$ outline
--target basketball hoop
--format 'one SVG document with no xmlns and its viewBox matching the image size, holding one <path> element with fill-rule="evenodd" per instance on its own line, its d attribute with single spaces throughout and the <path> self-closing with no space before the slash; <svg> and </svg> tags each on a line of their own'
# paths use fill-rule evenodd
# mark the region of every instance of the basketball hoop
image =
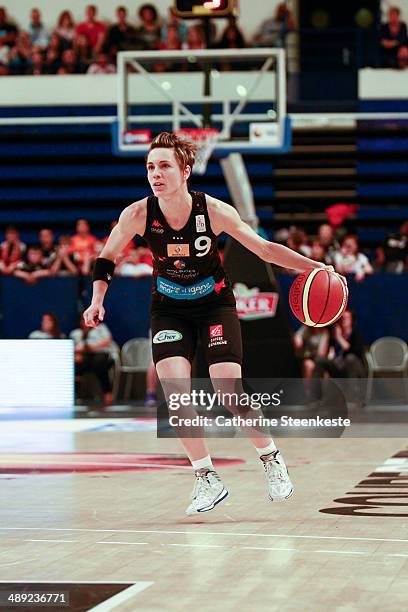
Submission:
<svg viewBox="0 0 408 612">
<path fill-rule="evenodd" d="M 215 128 L 182 128 L 174 132 L 181 138 L 193 141 L 197 147 L 195 164 L 192 171 L 196 174 L 203 175 L 206 170 L 208 162 L 215 147 L 219 136 L 219 130 Z"/>
</svg>

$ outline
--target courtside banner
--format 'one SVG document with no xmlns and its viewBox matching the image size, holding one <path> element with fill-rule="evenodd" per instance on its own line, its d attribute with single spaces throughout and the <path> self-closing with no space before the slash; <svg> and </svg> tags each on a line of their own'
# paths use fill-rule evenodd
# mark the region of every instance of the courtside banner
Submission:
<svg viewBox="0 0 408 612">
<path fill-rule="evenodd" d="M 195 378 L 190 388 L 190 380 L 169 379 L 163 384 L 158 404 L 158 437 L 234 437 L 238 436 L 321 437 L 400 437 L 408 434 L 404 380 L 379 378 L 370 383 L 365 379 L 302 379 L 246 379 L 242 380 L 224 379 L 209 380 Z M 371 426 L 380 424 L 380 428 Z"/>
<path fill-rule="evenodd" d="M 72 340 L 27 339 L 0 340 L 0 409 L 32 407 L 59 409 L 71 408 L 74 404 L 74 344 Z"/>
</svg>

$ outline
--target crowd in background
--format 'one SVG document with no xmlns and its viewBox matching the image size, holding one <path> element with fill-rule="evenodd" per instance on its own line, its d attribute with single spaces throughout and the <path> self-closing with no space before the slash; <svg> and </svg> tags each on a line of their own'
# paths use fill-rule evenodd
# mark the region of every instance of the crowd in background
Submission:
<svg viewBox="0 0 408 612">
<path fill-rule="evenodd" d="M 86 219 L 79 219 L 76 224 L 76 233 L 72 235 L 61 235 L 57 241 L 51 228 L 42 228 L 39 232 L 36 244 L 27 245 L 21 241 L 18 229 L 12 226 L 6 228 L 5 239 L 0 245 L 0 273 L 4 275 L 14 275 L 29 284 L 35 284 L 39 279 L 49 276 L 90 276 L 95 259 L 99 255 L 108 236 L 101 239 L 92 234 L 89 223 Z M 355 234 L 350 233 L 342 226 L 334 227 L 329 223 L 323 223 L 318 227 L 316 235 L 310 237 L 305 230 L 294 226 L 277 230 L 274 236 L 275 240 L 306 256 L 333 266 L 340 274 L 354 274 L 356 281 L 361 281 L 367 276 L 375 272 L 402 273 L 408 271 L 408 220 L 400 226 L 399 233 L 391 234 L 377 248 L 373 260 L 360 250 L 358 238 Z M 123 276 L 139 277 L 153 274 L 153 259 L 150 250 L 143 246 L 136 246 L 132 239 L 117 257 L 115 274 Z M 118 222 L 113 221 L 110 230 Z"/>
<path fill-rule="evenodd" d="M 0 273 L 4 275 L 13 275 L 23 280 L 28 284 L 35 284 L 41 278 L 52 276 L 90 276 L 95 259 L 99 255 L 108 236 L 101 239 L 92 234 L 87 220 L 79 219 L 76 224 L 76 232 L 73 236 L 63 235 L 56 241 L 54 233 L 51 228 L 42 228 L 39 232 L 37 243 L 28 245 L 21 241 L 18 229 L 12 226 L 6 228 L 5 239 L 0 245 Z M 118 256 L 115 273 L 119 275 L 138 277 L 151 275 L 153 270 L 152 255 L 149 249 L 144 247 L 137 247 L 132 239 Z M 116 221 L 111 224 L 112 229 Z"/>
<path fill-rule="evenodd" d="M 42 228 L 39 232 L 37 244 L 27 245 L 21 241 L 18 229 L 10 225 L 6 230 L 5 240 L 0 244 L 0 270 L 3 275 L 13 275 L 31 286 L 45 277 L 59 275 L 88 276 L 107 238 L 97 238 L 92 232 L 88 221 L 80 218 L 76 224 L 76 233 L 72 235 L 61 235 L 57 241 L 51 228 Z M 367 256 L 360 251 L 357 237 L 349 232 L 341 225 L 335 227 L 329 223 L 321 224 L 312 238 L 303 229 L 298 227 L 282 228 L 275 233 L 274 239 L 307 256 L 333 266 L 342 274 L 352 274 L 358 282 L 376 271 L 399 273 L 408 271 L 408 220 L 402 225 L 398 234 L 391 234 L 377 249 L 375 258 L 371 263 Z M 328 328 L 312 328 L 302 325 L 293 336 L 294 347 L 301 366 L 303 377 L 310 380 L 310 400 L 320 402 L 321 388 L 320 382 L 325 376 L 344 377 L 357 381 L 365 375 L 364 343 L 352 312 L 346 311 L 340 321 Z M 102 402 L 108 406 L 112 401 L 112 371 L 119 354 L 119 348 L 106 324 L 102 323 L 96 328 L 87 328 L 81 315 L 78 326 L 68 334 L 75 346 L 75 371 L 80 380 L 86 373 L 95 376 L 99 384 Z M 138 277 L 152 274 L 153 268 L 152 254 L 149 249 L 130 241 L 118 256 L 115 273 L 119 275 Z M 34 339 L 59 339 L 67 337 L 61 332 L 58 320 L 53 312 L 45 312 L 39 328 L 28 336 Z M 156 401 L 154 384 L 148 382 L 146 400 L 152 404 Z M 352 397 L 358 398 L 359 387 L 358 383 Z M 154 378 L 150 372 L 147 380 Z"/>
<path fill-rule="evenodd" d="M 99 20 L 97 5 L 86 5 L 84 20 L 76 24 L 70 10 L 64 10 L 59 16 L 54 28 L 48 28 L 44 25 L 40 9 L 32 8 L 26 24 L 19 28 L 9 17 L 5 8 L 0 6 L 0 75 L 74 74 L 78 73 L 99 74 L 110 74 L 116 71 L 116 56 L 119 51 L 132 50 L 197 50 L 209 48 L 243 48 L 249 46 L 283 46 L 288 32 L 294 29 L 294 21 L 285 2 L 279 4 L 273 17 L 264 21 L 252 40 L 247 41 L 235 17 L 230 17 L 219 37 L 213 21 L 207 30 L 202 21 L 195 21 L 190 25 L 177 18 L 171 6 L 165 19 L 161 16 L 154 4 L 146 3 L 138 9 L 135 22 L 125 6 L 116 7 L 116 20 L 112 24 Z M 172 65 L 159 61 L 154 67 L 157 72 L 171 70 Z"/>
<path fill-rule="evenodd" d="M 0 7 L 0 75 L 87 74 L 108 74 L 116 72 L 116 56 L 119 51 L 130 50 L 197 50 L 209 48 L 234 49 L 249 47 L 285 47 L 287 35 L 296 28 L 294 19 L 286 2 L 280 2 L 276 8 L 274 14 L 262 22 L 253 37 L 246 37 L 236 18 L 231 16 L 219 36 L 213 20 L 205 28 L 205 20 L 184 21 L 178 18 L 170 6 L 167 17 L 161 16 L 153 3 L 146 3 L 139 8 L 136 15 L 129 15 L 126 6 L 117 6 L 113 23 L 99 19 L 97 5 L 86 5 L 84 20 L 77 23 L 68 9 L 61 12 L 54 27 L 46 27 L 39 8 L 32 8 L 25 24 L 17 24 L 4 7 Z M 408 40 L 406 24 L 401 20 L 401 10 L 396 6 L 390 6 L 385 22 L 379 25 L 380 66 L 405 69 L 408 65 Z M 173 69 L 171 63 L 160 61 L 153 68 L 159 72 Z M 221 63 L 220 70 L 226 67 Z"/>
<path fill-rule="evenodd" d="M 344 226 L 335 227 L 327 222 L 319 225 L 316 236 L 310 237 L 304 229 L 295 226 L 278 230 L 275 234 L 275 240 L 285 244 L 294 250 L 306 256 L 329 265 L 333 265 L 336 271 L 342 274 L 352 274 L 357 282 L 361 281 L 368 275 L 378 272 L 384 272 L 400 274 L 408 271 L 408 220 L 401 225 L 398 233 L 390 233 L 377 249 L 371 262 L 367 255 L 360 250 L 359 241 L 357 235 L 348 232 Z"/>
</svg>

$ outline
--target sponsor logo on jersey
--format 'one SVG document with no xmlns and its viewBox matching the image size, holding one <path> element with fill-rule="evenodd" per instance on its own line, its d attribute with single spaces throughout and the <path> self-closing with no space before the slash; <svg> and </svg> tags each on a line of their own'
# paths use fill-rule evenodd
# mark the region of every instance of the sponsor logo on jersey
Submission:
<svg viewBox="0 0 408 612">
<path fill-rule="evenodd" d="M 186 263 L 184 260 L 180 259 L 181 260 L 177 260 L 174 262 L 174 266 L 175 266 L 177 270 L 182 270 L 186 267 Z"/>
<path fill-rule="evenodd" d="M 222 323 L 217 325 L 213 325 L 209 327 L 209 334 L 210 340 L 207 347 L 211 348 L 215 346 L 220 346 L 225 345 L 229 342 L 223 338 L 223 327 Z"/>
<path fill-rule="evenodd" d="M 222 324 L 217 324 L 219 325 L 214 325 L 209 327 L 210 337 L 212 338 L 220 336 L 223 336 L 223 328 Z"/>
<path fill-rule="evenodd" d="M 181 333 L 175 330 L 162 330 L 157 332 L 153 338 L 153 343 L 156 344 L 180 341 L 183 337 Z"/>
<path fill-rule="evenodd" d="M 167 244 L 167 253 L 168 257 L 189 257 L 190 255 L 190 249 L 189 244 Z"/>
<path fill-rule="evenodd" d="M 259 288 L 255 287 L 250 289 L 243 283 L 236 283 L 233 288 L 234 295 L 236 300 L 236 306 L 239 319 L 248 320 L 266 318 L 271 318 L 275 316 L 279 298 L 278 292 L 260 292 Z"/>
<path fill-rule="evenodd" d="M 201 233 L 206 231 L 206 229 L 205 216 L 201 214 L 200 215 L 196 215 L 195 220 L 196 218 L 196 229 L 197 233 Z"/>
<path fill-rule="evenodd" d="M 150 229 L 151 229 L 151 232 L 155 233 L 160 234 L 164 233 L 164 229 L 161 224 L 158 220 L 154 220 Z"/>
<path fill-rule="evenodd" d="M 213 277 L 209 277 L 193 285 L 182 286 L 172 282 L 162 277 L 157 277 L 157 289 L 159 293 L 171 298 L 181 300 L 194 300 L 205 296 L 214 291 L 214 281 Z"/>
</svg>

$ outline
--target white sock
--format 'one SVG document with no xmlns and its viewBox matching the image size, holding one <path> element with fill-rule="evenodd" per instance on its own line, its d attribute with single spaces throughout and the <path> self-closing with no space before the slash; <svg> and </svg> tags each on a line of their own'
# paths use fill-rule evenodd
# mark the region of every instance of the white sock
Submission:
<svg viewBox="0 0 408 612">
<path fill-rule="evenodd" d="M 261 457 L 265 455 L 269 455 L 277 450 L 276 444 L 272 441 L 271 442 L 268 446 L 261 448 L 255 447 L 255 449 L 259 455 Z"/>
<path fill-rule="evenodd" d="M 207 455 L 207 456 L 197 460 L 191 460 L 192 467 L 196 470 L 204 468 L 209 468 L 214 471 L 214 467 L 212 463 L 210 455 Z"/>
</svg>

